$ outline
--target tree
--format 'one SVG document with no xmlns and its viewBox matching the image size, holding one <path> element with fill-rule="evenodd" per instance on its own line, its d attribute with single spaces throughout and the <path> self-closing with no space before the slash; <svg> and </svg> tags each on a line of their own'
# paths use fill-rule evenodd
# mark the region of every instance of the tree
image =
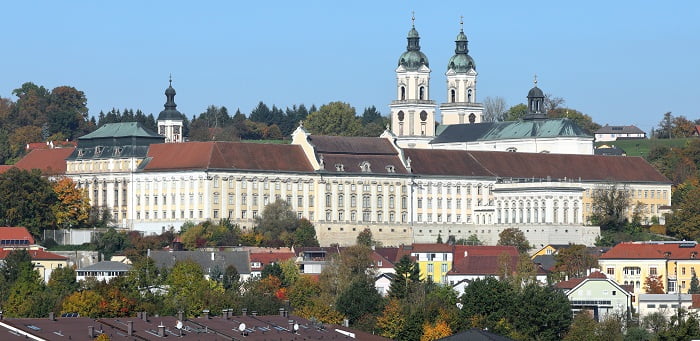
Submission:
<svg viewBox="0 0 700 341">
<path fill-rule="evenodd" d="M 368 278 L 357 278 L 350 283 L 347 289 L 341 293 L 336 302 L 336 306 L 339 312 L 348 317 L 350 323 L 355 324 L 364 314 L 375 314 L 380 308 L 382 298 L 374 287 L 373 283 Z"/>
<path fill-rule="evenodd" d="M 295 232 L 299 222 L 295 212 L 293 212 L 289 204 L 285 201 L 280 199 L 266 206 L 260 216 L 256 218 L 256 224 L 254 231 L 263 235 L 265 245 L 270 246 L 281 246 L 285 244 L 285 240 L 289 245 L 293 240 L 292 234 Z"/>
<path fill-rule="evenodd" d="M 167 297 L 169 303 L 175 311 L 180 310 L 184 312 L 186 316 L 195 316 L 200 313 L 203 309 L 211 309 L 215 302 L 221 298 L 216 295 L 223 294 L 223 287 L 219 285 L 211 285 L 204 277 L 204 273 L 198 264 L 190 260 L 177 262 L 168 276 L 167 283 L 170 287 Z"/>
<path fill-rule="evenodd" d="M 674 202 L 673 213 L 667 218 L 667 228 L 669 232 L 678 238 L 694 240 L 700 238 L 700 229 L 697 228 L 700 226 L 700 215 L 696 212 L 700 212 L 700 186 L 679 186 L 674 193 L 673 202 Z M 684 193 L 676 193 L 680 191 Z"/>
<path fill-rule="evenodd" d="M 548 113 L 557 109 L 564 105 L 565 101 L 563 98 L 555 96 L 551 94 L 547 94 L 545 95 L 544 104 L 545 112 Z"/>
<path fill-rule="evenodd" d="M 456 244 L 461 245 L 474 245 L 478 246 L 479 245 L 483 245 L 483 243 L 478 237 L 476 234 L 472 234 L 466 239 L 462 238 L 456 241 Z"/>
<path fill-rule="evenodd" d="M 53 183 L 53 189 L 58 199 L 52 208 L 56 221 L 56 225 L 63 228 L 70 227 L 81 227 L 86 224 L 89 216 L 90 206 L 89 199 L 85 191 L 77 188 L 74 182 L 69 178 L 62 178 Z"/>
<path fill-rule="evenodd" d="M 504 121 L 516 121 L 522 119 L 528 112 L 528 108 L 526 104 L 524 104 L 520 103 L 508 109 L 508 110 L 505 114 Z"/>
<path fill-rule="evenodd" d="M 561 340 L 569 328 L 572 318 L 570 301 L 564 293 L 559 290 L 537 284 L 530 284 L 525 287 L 515 301 L 516 316 L 513 320 L 513 324 L 518 332 L 526 339 L 551 340 Z"/>
<path fill-rule="evenodd" d="M 499 96 L 495 97 L 488 96 L 483 100 L 484 112 L 484 122 L 497 122 L 504 121 L 506 117 L 507 111 L 507 106 L 506 102 L 504 98 Z"/>
<path fill-rule="evenodd" d="M 591 223 L 601 226 L 601 229 L 612 230 L 618 230 L 622 228 L 626 220 L 625 212 L 630 208 L 631 196 L 629 189 L 625 185 L 612 184 L 607 186 L 600 186 L 592 190 L 592 210 Z"/>
<path fill-rule="evenodd" d="M 356 116 L 355 109 L 347 103 L 341 102 L 332 102 L 320 107 L 318 111 L 310 113 L 303 126 L 312 134 L 323 135 L 352 136 L 358 136 L 361 132 L 361 122 Z"/>
<path fill-rule="evenodd" d="M 321 289 L 317 281 L 313 280 L 310 276 L 306 275 L 301 277 L 289 288 L 288 295 L 291 306 L 295 309 L 301 308 L 310 304 L 313 299 L 321 294 Z"/>
<path fill-rule="evenodd" d="M 301 218 L 298 222 L 298 226 L 294 234 L 294 247 L 318 247 L 319 243 L 317 239 L 314 225 L 306 218 Z"/>
<path fill-rule="evenodd" d="M 6 226 L 25 226 L 35 236 L 39 236 L 41 231 L 46 227 L 55 226 L 55 220 L 52 208 L 57 199 L 50 182 L 43 177 L 38 170 L 27 171 L 14 168 L 0 175 L 0 196 L 4 199 L 0 201 L 0 221 Z"/>
<path fill-rule="evenodd" d="M 372 247 L 374 244 L 374 242 L 371 230 L 369 228 L 365 228 L 359 233 L 358 234 L 356 240 L 356 245 L 362 245 L 368 247 Z"/>
<path fill-rule="evenodd" d="M 598 262 L 596 258 L 588 253 L 585 245 L 577 245 L 575 244 L 561 249 L 554 255 L 555 261 L 555 270 L 559 272 L 563 273 L 571 278 L 577 278 L 584 277 L 589 269 L 598 267 Z"/>
<path fill-rule="evenodd" d="M 432 324 L 428 323 L 424 324 L 423 329 L 423 334 L 420 339 L 420 341 L 431 341 L 436 340 L 452 335 L 452 331 L 448 324 L 445 321 L 439 320 Z"/>
<path fill-rule="evenodd" d="M 110 259 L 115 253 L 123 251 L 128 245 L 126 236 L 124 233 L 118 232 L 113 228 L 109 228 L 105 233 L 100 236 L 97 242 L 97 250 L 101 252 L 105 259 Z"/>
<path fill-rule="evenodd" d="M 668 322 L 664 313 L 658 311 L 649 314 L 643 317 L 641 321 L 641 324 L 645 329 L 650 330 L 653 334 L 657 335 L 663 330 L 667 328 Z"/>
<path fill-rule="evenodd" d="M 507 246 L 513 246 L 517 248 L 520 253 L 526 253 L 531 247 L 527 239 L 522 231 L 516 228 L 507 228 L 499 233 L 499 240 L 497 244 Z"/>
<path fill-rule="evenodd" d="M 700 294 L 700 283 L 695 272 L 692 273 L 692 274 L 689 291 L 687 292 L 690 294 Z"/>
<path fill-rule="evenodd" d="M 509 320 L 513 315 L 513 311 L 516 307 L 517 293 L 513 287 L 504 281 L 500 281 L 493 277 L 488 277 L 484 279 L 477 279 L 466 286 L 460 300 L 462 307 L 461 311 L 463 319 L 472 319 L 478 317 L 472 321 L 480 321 L 476 323 L 472 323 L 471 327 L 494 330 L 500 320 L 511 321 Z"/>
<path fill-rule="evenodd" d="M 83 134 L 87 122 L 88 116 L 87 100 L 83 92 L 69 86 L 60 86 L 53 89 L 50 96 L 50 103 L 46 108 L 47 122 L 50 134 L 60 133 L 70 139 L 74 139 Z"/>
<path fill-rule="evenodd" d="M 585 341 L 592 340 L 596 338 L 596 322 L 591 315 L 587 311 L 583 311 L 577 314 L 574 318 L 569 330 L 563 340 L 566 341 Z"/>
<path fill-rule="evenodd" d="M 388 303 L 384 308 L 383 313 L 377 319 L 377 326 L 381 331 L 380 335 L 392 339 L 396 339 L 406 323 L 406 318 L 398 299 L 390 299 Z"/>
<path fill-rule="evenodd" d="M 403 299 L 407 297 L 415 285 L 420 279 L 420 274 L 418 264 L 411 260 L 409 256 L 405 255 L 396 263 L 394 268 L 395 272 L 390 285 L 389 295 L 394 298 Z"/>
<path fill-rule="evenodd" d="M 646 294 L 661 294 L 665 293 L 662 279 L 662 275 L 650 275 L 645 278 L 643 288 Z"/>
<path fill-rule="evenodd" d="M 600 124 L 593 122 L 592 118 L 588 115 L 582 113 L 574 109 L 568 108 L 559 108 L 548 111 L 548 118 L 567 118 L 573 121 L 588 134 L 593 135 L 597 130 L 601 128 Z"/>
<path fill-rule="evenodd" d="M 75 292 L 64 299 L 61 309 L 61 313 L 77 313 L 81 316 L 96 318 L 94 317 L 100 317 L 100 304 L 102 301 L 102 297 L 95 290 L 86 290 Z"/>
</svg>

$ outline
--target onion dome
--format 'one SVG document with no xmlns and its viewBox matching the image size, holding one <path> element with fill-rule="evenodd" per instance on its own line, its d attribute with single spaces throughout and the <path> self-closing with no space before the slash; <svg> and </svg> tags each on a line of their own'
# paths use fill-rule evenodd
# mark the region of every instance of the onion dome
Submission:
<svg viewBox="0 0 700 341">
<path fill-rule="evenodd" d="M 157 119 L 158 121 L 169 120 L 183 120 L 183 115 L 176 109 L 177 105 L 175 104 L 174 99 L 176 92 L 172 85 L 172 79 L 170 79 L 170 83 L 169 87 L 165 91 L 166 98 L 166 102 L 164 105 L 165 110 L 161 111 Z"/>
</svg>

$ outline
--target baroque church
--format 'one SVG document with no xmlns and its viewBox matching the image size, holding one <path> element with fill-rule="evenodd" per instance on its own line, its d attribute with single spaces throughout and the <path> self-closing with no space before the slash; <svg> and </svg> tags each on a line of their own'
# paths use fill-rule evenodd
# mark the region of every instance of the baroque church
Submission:
<svg viewBox="0 0 700 341">
<path fill-rule="evenodd" d="M 571 120 L 565 118 L 557 119 L 548 119 L 544 106 L 545 93 L 536 85 L 527 93 L 528 113 L 522 120 L 506 122 L 484 122 L 483 105 L 477 102 L 477 75 L 475 62 L 469 53 L 467 36 L 461 27 L 455 41 L 455 53 L 448 61 L 446 74 L 446 102 L 439 105 L 442 123 L 436 124 L 436 105 L 430 96 L 430 68 L 428 58 L 420 49 L 420 37 L 414 23 L 407 37 L 408 42 L 406 51 L 401 54 L 395 71 L 397 76 L 396 99 L 391 102 L 391 133 L 396 136 L 397 143 L 400 147 L 441 149 L 474 150 L 593 155 L 593 137 L 587 134 Z"/>
<path fill-rule="evenodd" d="M 110 123 L 78 139 L 76 148 L 33 150 L 15 166 L 26 169 L 38 168 L 50 177 L 69 177 L 88 193 L 91 204 L 109 212 L 121 228 L 157 234 L 171 228 L 177 230 L 186 222 L 227 219 L 245 229 L 251 229 L 267 204 L 283 199 L 298 216 L 312 221 L 321 245 L 351 245 L 360 231 L 370 227 L 374 237 L 385 245 L 435 242 L 439 235 L 443 240 L 475 237 L 487 244 L 494 245 L 505 228 L 520 228 L 533 246 L 575 243 L 593 245 L 600 229 L 589 224 L 595 191 L 616 185 L 629 191 L 635 203 L 625 214 L 639 210 L 646 221 L 658 216 L 671 202 L 671 182 L 640 157 L 595 156 L 573 146 L 590 140 L 570 120 L 548 120 L 543 111 L 544 94 L 536 85 L 528 94 L 529 115 L 517 122 L 483 122 L 483 108 L 476 100 L 476 66 L 468 52 L 466 35 L 461 29 L 456 40 L 455 55 L 447 62 L 447 102 L 440 105 L 443 123 L 435 127 L 436 105 L 430 96 L 428 59 L 420 49 L 418 32 L 413 26 L 408 35 L 408 47 L 398 61 L 396 100 L 391 102 L 391 128 L 378 137 L 313 136 L 300 126 L 293 132 L 291 145 L 236 142 L 186 142 L 182 134 L 183 115 L 177 111 L 172 80 L 165 92 L 166 102 L 158 118 L 158 134 L 137 123 Z"/>
</svg>

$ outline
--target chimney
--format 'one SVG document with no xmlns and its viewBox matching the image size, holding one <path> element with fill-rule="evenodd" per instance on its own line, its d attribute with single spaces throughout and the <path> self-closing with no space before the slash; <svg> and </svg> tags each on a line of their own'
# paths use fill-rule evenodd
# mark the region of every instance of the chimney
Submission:
<svg viewBox="0 0 700 341">
<path fill-rule="evenodd" d="M 203 310 L 203 313 L 204 319 L 209 319 L 209 315 L 210 311 L 208 310 Z"/>
<path fill-rule="evenodd" d="M 55 320 L 54 312 L 49 312 L 49 318 L 51 321 L 55 321 L 56 319 Z"/>
<path fill-rule="evenodd" d="M 211 260 L 214 261 L 215 261 L 215 252 L 211 252 Z"/>
<path fill-rule="evenodd" d="M 285 312 L 284 308 L 279 308 L 279 315 L 281 316 L 285 316 Z"/>
<path fill-rule="evenodd" d="M 288 330 L 293 333 L 294 332 L 293 328 L 294 324 L 294 320 L 288 320 L 288 324 L 289 326 Z"/>
<path fill-rule="evenodd" d="M 165 326 L 161 323 L 158 327 L 158 336 L 161 337 L 165 337 Z"/>
<path fill-rule="evenodd" d="M 257 316 L 257 311 L 252 311 L 252 316 Z"/>
<path fill-rule="evenodd" d="M 148 322 L 148 313 L 144 311 L 144 312 L 141 313 L 141 314 L 143 321 Z"/>
<path fill-rule="evenodd" d="M 94 326 L 88 326 L 88 337 L 92 339 L 92 338 L 96 337 L 94 335 Z"/>
<path fill-rule="evenodd" d="M 1 309 L 0 311 L 0 320 L 4 319 L 3 318 L 3 313 Z"/>
<path fill-rule="evenodd" d="M 183 315 L 183 311 L 178 311 L 178 315 L 177 316 L 179 321 L 180 321 L 184 322 Z"/>
<path fill-rule="evenodd" d="M 343 322 L 342 326 L 343 325 L 345 327 L 349 327 L 349 319 L 344 319 Z"/>
<path fill-rule="evenodd" d="M 247 316 L 247 308 L 243 308 L 242 311 L 242 316 Z M 1 319 L 1 315 L 0 313 L 0 317 Z"/>
<path fill-rule="evenodd" d="M 132 336 L 133 334 L 133 321 L 127 321 L 127 327 L 128 329 L 127 334 L 128 336 Z"/>
</svg>

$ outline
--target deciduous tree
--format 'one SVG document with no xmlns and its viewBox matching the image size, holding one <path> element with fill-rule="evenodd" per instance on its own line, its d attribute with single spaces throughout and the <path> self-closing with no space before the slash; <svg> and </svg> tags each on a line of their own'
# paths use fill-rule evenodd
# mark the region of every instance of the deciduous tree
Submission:
<svg viewBox="0 0 700 341">
<path fill-rule="evenodd" d="M 483 113 L 485 122 L 497 122 L 504 121 L 506 117 L 507 113 L 507 106 L 506 102 L 504 98 L 499 96 L 493 97 L 488 96 L 483 101 L 484 110 Z"/>
<path fill-rule="evenodd" d="M 522 231 L 516 228 L 507 228 L 499 233 L 499 238 L 498 245 L 513 246 L 517 248 L 520 253 L 524 253 L 528 251 L 531 247 L 527 239 Z"/>
<path fill-rule="evenodd" d="M 0 175 L 0 195 L 3 199 L 0 202 L 0 221 L 7 226 L 26 226 L 34 236 L 39 236 L 41 231 L 45 228 L 55 226 L 55 219 L 52 208 L 57 199 L 49 181 L 42 176 L 38 170 L 29 171 L 13 168 Z"/>
<path fill-rule="evenodd" d="M 381 331 L 382 336 L 392 339 L 396 339 L 404 328 L 406 321 L 406 317 L 404 313 L 399 300 L 397 299 L 391 299 L 385 306 L 382 314 L 377 319 L 376 325 Z"/>
<path fill-rule="evenodd" d="M 601 226 L 601 229 L 618 230 L 622 228 L 626 220 L 625 213 L 631 205 L 631 195 L 629 189 L 624 185 L 612 184 L 608 186 L 600 186 L 592 190 L 592 210 L 591 223 Z"/>
<path fill-rule="evenodd" d="M 596 258 L 588 253 L 585 245 L 574 245 L 571 245 L 565 248 L 561 248 L 554 257 L 555 259 L 555 267 L 556 271 L 560 272 L 572 278 L 577 278 L 585 276 L 588 269 L 595 268 L 598 266 L 598 262 Z"/>
<path fill-rule="evenodd" d="M 521 103 L 516 105 L 509 108 L 505 115 L 504 120 L 505 121 L 516 121 L 522 119 L 528 112 L 528 108 L 526 104 Z"/>
<path fill-rule="evenodd" d="M 428 323 L 424 324 L 423 329 L 423 334 L 420 339 L 420 341 L 431 341 L 436 340 L 452 335 L 452 331 L 449 326 L 445 321 L 439 320 L 434 323 Z"/>
<path fill-rule="evenodd" d="M 381 306 L 381 297 L 368 278 L 355 278 L 350 284 L 340 295 L 336 302 L 336 306 L 339 312 L 347 316 L 351 323 L 357 322 L 359 318 L 366 314 L 374 314 L 378 312 Z"/>
<path fill-rule="evenodd" d="M 661 294 L 665 293 L 662 279 L 662 275 L 648 275 L 645 280 L 643 286 L 644 291 L 648 294 Z"/>
<path fill-rule="evenodd" d="M 58 199 L 52 208 L 56 221 L 56 225 L 63 228 L 74 227 L 83 227 L 87 222 L 89 216 L 90 206 L 89 199 L 85 191 L 79 189 L 73 181 L 69 178 L 62 178 L 53 183 L 53 189 Z"/>
<path fill-rule="evenodd" d="M 310 114 L 305 121 L 304 126 L 310 133 L 320 135 L 353 136 L 361 135 L 362 127 L 360 119 L 356 117 L 355 109 L 347 103 L 341 102 L 332 102 L 320 107 L 319 110 Z"/>
</svg>

